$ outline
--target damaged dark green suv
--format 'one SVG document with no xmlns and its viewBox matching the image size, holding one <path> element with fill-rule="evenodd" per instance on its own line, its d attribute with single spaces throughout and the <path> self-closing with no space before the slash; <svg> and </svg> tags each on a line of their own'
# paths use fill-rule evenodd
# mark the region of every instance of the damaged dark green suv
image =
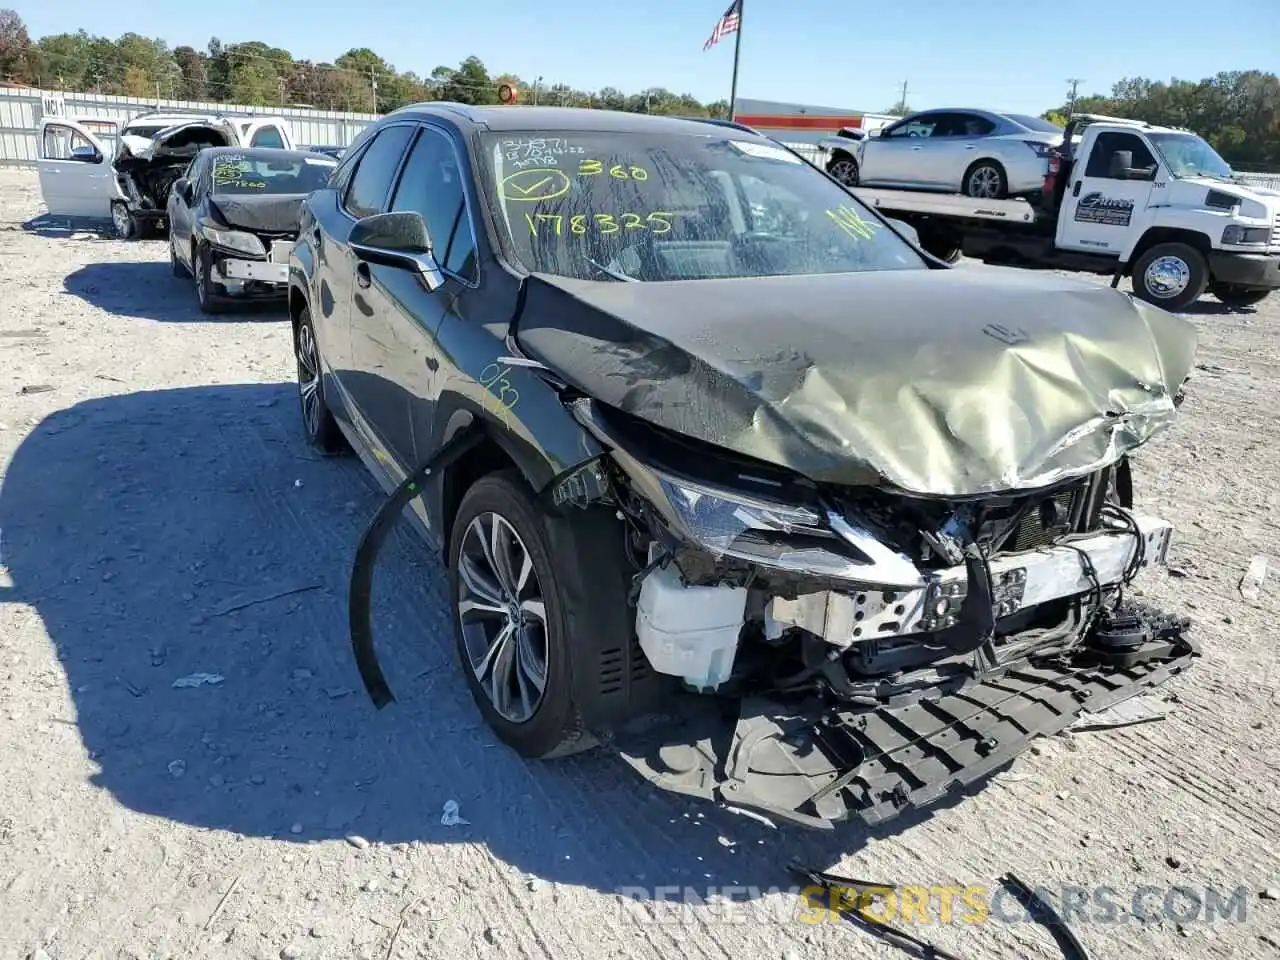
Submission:
<svg viewBox="0 0 1280 960">
<path fill-rule="evenodd" d="M 1143 566 L 1165 562 L 1171 525 L 1134 510 L 1128 454 L 1170 423 L 1196 347 L 1189 323 L 1102 286 L 1008 270 L 946 267 L 821 171 L 773 141 L 734 126 L 608 112 L 446 104 L 406 106 L 371 126 L 346 152 L 327 186 L 307 199 L 289 273 L 301 406 L 308 439 L 326 453 L 353 447 L 388 490 L 465 429 L 483 440 L 430 482 L 413 508 L 423 531 L 445 550 L 460 665 L 482 714 L 503 740 L 528 757 L 553 757 L 604 741 L 657 785 L 818 827 L 852 817 L 875 822 L 985 776 L 1044 734 L 1182 670 L 1195 653 L 1181 622 L 1131 602 L 1124 589 Z"/>
</svg>

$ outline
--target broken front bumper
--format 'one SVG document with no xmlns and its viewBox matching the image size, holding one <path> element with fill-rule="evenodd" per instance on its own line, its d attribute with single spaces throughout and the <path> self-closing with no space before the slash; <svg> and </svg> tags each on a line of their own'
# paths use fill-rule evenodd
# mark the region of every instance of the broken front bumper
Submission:
<svg viewBox="0 0 1280 960">
<path fill-rule="evenodd" d="M 615 747 L 626 762 L 660 788 L 702 799 L 713 800 L 807 827 L 826 828 L 855 818 L 872 825 L 932 804 L 991 775 L 1027 749 L 1036 736 L 1060 733 L 1084 711 L 1097 712 L 1151 689 L 1185 670 L 1200 651 L 1179 632 L 1171 642 L 1155 644 L 1128 666 L 1112 666 L 1085 652 L 1072 659 L 1028 660 L 998 668 L 945 695 L 900 706 L 863 709 L 830 706 L 817 701 L 795 704 L 764 698 L 743 699 L 735 721 L 710 698 L 690 698 L 689 712 L 644 732 L 617 738 Z"/>
<path fill-rule="evenodd" d="M 288 282 L 288 260 L 294 241 L 276 240 L 271 243 L 268 260 L 248 259 L 241 259 L 225 253 L 220 263 L 221 274 L 224 278 L 234 281 L 254 281 L 282 285 Z"/>
<path fill-rule="evenodd" d="M 799 626 L 844 649 L 857 642 L 945 629 L 954 625 L 968 590 L 966 566 L 959 565 L 931 573 L 924 586 L 889 590 L 868 588 L 850 592 L 826 591 L 802 594 L 792 600 L 774 596 L 766 609 L 766 635 L 773 640 L 788 626 Z M 1120 582 L 1131 561 L 1142 567 L 1166 564 L 1173 531 L 1171 523 L 1153 516 L 1133 515 L 1143 542 L 1136 558 L 1134 533 L 1115 529 L 1077 538 L 1070 544 L 997 557 L 989 565 L 996 617 L 1005 617 L 1050 601 L 1088 593 L 1095 583 L 1106 588 Z"/>
</svg>

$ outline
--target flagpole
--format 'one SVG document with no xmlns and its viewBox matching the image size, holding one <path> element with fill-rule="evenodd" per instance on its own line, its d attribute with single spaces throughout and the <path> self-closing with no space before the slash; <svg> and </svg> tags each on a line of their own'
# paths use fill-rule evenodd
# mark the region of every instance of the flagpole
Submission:
<svg viewBox="0 0 1280 960">
<path fill-rule="evenodd" d="M 729 109 L 729 117 L 731 121 L 736 119 L 736 106 L 740 48 L 743 26 L 745 0 L 738 0 L 738 28 L 735 34 L 735 47 L 733 63 Z"/>
</svg>

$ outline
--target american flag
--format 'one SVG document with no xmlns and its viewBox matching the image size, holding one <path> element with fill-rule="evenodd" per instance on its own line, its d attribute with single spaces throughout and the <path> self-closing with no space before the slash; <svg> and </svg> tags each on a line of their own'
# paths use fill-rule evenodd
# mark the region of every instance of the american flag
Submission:
<svg viewBox="0 0 1280 960">
<path fill-rule="evenodd" d="M 704 51 L 708 50 L 723 38 L 728 35 L 738 31 L 740 23 L 741 7 L 741 0 L 734 0 L 717 23 L 711 35 L 704 45 Z"/>
</svg>

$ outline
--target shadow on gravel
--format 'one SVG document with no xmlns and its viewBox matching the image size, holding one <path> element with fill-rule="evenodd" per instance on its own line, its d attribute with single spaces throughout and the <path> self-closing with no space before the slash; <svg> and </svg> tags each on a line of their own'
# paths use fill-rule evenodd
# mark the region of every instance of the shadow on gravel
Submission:
<svg viewBox="0 0 1280 960">
<path fill-rule="evenodd" d="M 285 301 L 253 301 L 229 306 L 224 313 L 212 315 L 201 312 L 197 303 L 193 281 L 188 277 L 174 277 L 168 259 L 161 261 L 110 261 L 87 264 L 69 273 L 64 280 L 65 291 L 97 307 L 113 314 L 163 322 L 182 322 L 230 323 L 252 320 L 288 318 Z M 138 241 L 116 241 L 124 244 Z"/>
<path fill-rule="evenodd" d="M 656 790 L 602 749 L 560 762 L 526 763 L 495 740 L 481 720 L 458 673 L 439 563 L 407 526 L 388 542 L 375 582 L 375 627 L 384 667 L 400 701 L 376 712 L 360 685 L 346 633 L 346 585 L 355 544 L 383 497 L 355 458 L 320 459 L 301 440 L 294 387 L 283 383 L 177 389 L 90 400 L 45 418 L 19 446 L 0 488 L 0 523 L 12 588 L 0 588 L 0 602 L 30 603 L 40 615 L 65 670 L 84 747 L 101 769 L 91 780 L 130 809 L 193 826 L 302 843 L 354 834 L 380 842 L 483 843 L 499 859 L 539 877 L 610 891 L 629 886 L 791 885 L 784 866 L 795 855 L 821 868 L 865 844 L 868 834 L 852 827 L 829 833 L 769 829 L 753 820 Z M 470 825 L 442 826 L 442 807 L 454 799 Z M 906 816 L 889 828 L 899 832 L 921 818 Z"/>
<path fill-rule="evenodd" d="M 21 223 L 22 230 L 40 236 L 57 239 L 78 239 L 90 241 L 105 241 L 114 240 L 110 221 L 96 218 L 57 216 L 42 214 Z"/>
<path fill-rule="evenodd" d="M 1246 306 L 1231 306 L 1214 299 L 1203 298 L 1183 309 L 1182 313 L 1186 315 L 1211 316 L 1216 315 L 1238 315 L 1249 316 L 1257 313 L 1258 307 L 1254 305 Z"/>
</svg>

